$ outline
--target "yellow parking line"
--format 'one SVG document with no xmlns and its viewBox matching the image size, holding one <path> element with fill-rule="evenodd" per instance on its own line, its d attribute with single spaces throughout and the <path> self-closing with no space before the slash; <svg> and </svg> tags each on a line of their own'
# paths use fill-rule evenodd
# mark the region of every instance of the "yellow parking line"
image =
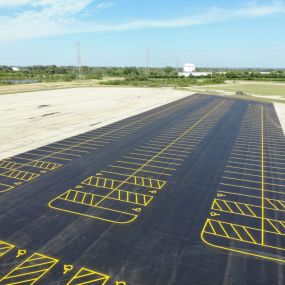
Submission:
<svg viewBox="0 0 285 285">
<path fill-rule="evenodd" d="M 158 153 L 152 157 L 143 165 L 135 171 L 121 183 L 113 190 L 109 193 L 103 199 L 99 201 L 96 205 L 97 206 L 110 196 L 114 191 L 119 189 L 120 187 L 126 183 L 133 177 L 142 169 L 147 166 L 147 165 L 158 157 L 166 151 L 169 147 L 173 145 L 177 142 L 187 134 L 201 122 L 206 119 L 206 118 L 220 107 L 225 101 L 224 99 L 222 102 L 221 102 L 209 112 L 205 115 L 198 121 L 187 130 L 179 136 L 168 145 L 162 150 Z"/>
</svg>

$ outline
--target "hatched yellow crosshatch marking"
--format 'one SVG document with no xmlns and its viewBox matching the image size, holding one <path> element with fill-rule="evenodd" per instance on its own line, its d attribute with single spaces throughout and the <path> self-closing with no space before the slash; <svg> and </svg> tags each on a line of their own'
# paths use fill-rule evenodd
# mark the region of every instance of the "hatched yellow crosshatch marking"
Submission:
<svg viewBox="0 0 285 285">
<path fill-rule="evenodd" d="M 41 175 L 39 174 L 33 173 L 25 171 L 17 170 L 16 170 L 13 169 L 6 172 L 0 174 L 2 176 L 4 176 L 8 178 L 12 178 L 17 179 L 23 181 L 29 181 L 33 180 L 39 176 Z"/>
<path fill-rule="evenodd" d="M 0 169 L 3 169 L 16 170 L 19 168 L 26 166 L 30 166 L 34 168 L 37 168 L 47 170 L 54 170 L 62 166 L 62 164 L 44 161 L 38 160 L 34 160 L 28 164 L 18 163 L 20 162 L 15 162 L 8 160 L 4 160 L 0 161 Z"/>
<path fill-rule="evenodd" d="M 132 176 L 128 181 L 123 184 L 128 184 L 132 185 L 145 187 L 148 188 L 161 190 L 164 186 L 166 183 L 166 181 L 137 176 Z M 120 184 L 124 182 L 123 180 L 118 180 L 99 177 L 93 176 L 91 176 L 82 182 L 81 184 L 100 187 L 107 188 L 112 190 L 117 188 Z"/>
<path fill-rule="evenodd" d="M 110 276 L 85 268 L 81 268 L 67 284 L 68 285 L 83 285 L 87 284 L 106 285 L 109 280 L 110 280 Z"/>
<path fill-rule="evenodd" d="M 103 170 L 93 176 L 87 178 L 73 189 L 69 189 L 49 202 L 49 207 L 57 210 L 82 216 L 119 224 L 126 224 L 135 221 L 144 208 L 149 206 L 153 200 L 155 195 L 159 193 L 165 186 L 168 178 L 185 159 L 190 154 L 193 147 L 198 145 L 201 140 L 204 139 L 209 132 L 216 124 L 227 110 L 232 106 L 233 102 L 228 102 L 219 99 L 214 101 L 196 113 L 190 115 L 180 123 L 161 133 L 152 147 L 147 146 L 147 149 L 140 147 L 121 160 L 108 166 L 108 170 Z M 180 153 L 183 148 L 183 155 Z M 160 172 L 162 168 L 165 172 Z"/>
<path fill-rule="evenodd" d="M 54 170 L 61 167 L 62 165 L 62 164 L 50 162 L 38 160 L 35 160 L 28 164 L 36 168 L 47 170 Z"/>
<path fill-rule="evenodd" d="M 3 192 L 7 192 L 13 189 L 14 187 L 14 186 L 2 183 L 0 183 L 0 193 Z"/>
<path fill-rule="evenodd" d="M 52 276 L 53 271 L 58 264 L 57 270 L 61 268 L 63 275 L 67 275 L 72 274 L 75 266 L 71 264 L 64 264 L 63 267 L 59 263 L 59 259 L 39 253 L 34 253 L 24 260 L 15 267 L 8 272 L 0 281 L 0 285 L 13 285 L 20 284 L 31 285 L 35 284 L 39 282 L 43 282 L 42 278 L 46 275 Z M 104 285 L 111 281 L 111 276 L 83 267 L 80 268 L 70 280 L 64 284 L 74 285 L 93 284 Z M 7 253 L 16 247 L 16 246 L 4 241 L 0 241 L 0 257 L 4 256 Z M 21 258 L 27 254 L 27 250 L 23 249 L 18 249 L 17 253 L 16 258 Z M 115 281 L 115 285 L 127 285 L 126 281 Z"/>
<path fill-rule="evenodd" d="M 13 169 L 18 167 L 22 165 L 21 164 L 7 160 L 3 160 L 1 161 L 0 162 L 0 168 L 5 169 Z"/>
<path fill-rule="evenodd" d="M 280 156 L 274 152 L 285 146 L 283 133 L 280 133 L 280 138 L 283 138 L 277 145 L 274 143 L 278 137 L 278 124 L 272 120 L 267 106 L 253 105 L 248 110 L 238 136 L 244 137 L 245 142 L 241 148 L 239 139 L 234 143 L 233 150 L 235 154 L 237 149 L 245 156 L 241 159 L 238 155 L 232 155 L 226 169 L 227 175 L 223 177 L 221 184 L 220 182 L 218 193 L 211 206 L 211 218 L 207 218 L 201 233 L 201 239 L 208 245 L 221 249 L 279 262 L 285 262 L 285 194 L 283 190 L 285 187 L 283 180 L 285 174 L 283 164 L 280 160 Z M 265 119 L 270 117 L 270 121 Z"/>
<path fill-rule="evenodd" d="M 34 253 L 17 266 L 0 280 L 0 285 L 7 285 L 22 284 L 33 285 L 38 281 L 46 274 L 57 264 L 59 260 L 39 253 Z"/>
<path fill-rule="evenodd" d="M 61 195 L 60 198 L 66 201 L 77 203 L 89 206 L 95 206 L 98 201 L 100 198 L 104 198 L 105 196 L 97 194 L 91 194 L 89 193 L 76 190 L 68 190 L 68 191 Z M 150 203 L 153 198 L 153 196 L 141 194 L 136 193 L 122 190 L 116 190 L 108 199 L 120 201 L 129 203 L 142 206 L 146 206 Z"/>
<path fill-rule="evenodd" d="M 15 246 L 6 242 L 2 241 L 0 241 L 0 257 L 4 256 L 6 254 L 14 248 L 15 248 Z"/>
</svg>

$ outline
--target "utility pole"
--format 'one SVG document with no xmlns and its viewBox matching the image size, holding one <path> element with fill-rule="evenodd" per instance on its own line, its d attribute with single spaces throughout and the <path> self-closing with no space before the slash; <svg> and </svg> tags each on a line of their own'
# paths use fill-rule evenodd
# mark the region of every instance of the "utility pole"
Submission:
<svg viewBox="0 0 285 285">
<path fill-rule="evenodd" d="M 150 71 L 150 50 L 148 47 L 146 50 L 146 64 L 145 75 L 149 75 Z"/>
<path fill-rule="evenodd" d="M 82 80 L 83 78 L 82 74 L 81 61 L 81 55 L 80 42 L 78 42 L 76 43 L 77 57 L 77 79 Z"/>
<path fill-rule="evenodd" d="M 178 56 L 176 59 L 176 63 L 177 75 L 179 73 L 180 69 L 180 59 Z"/>
</svg>

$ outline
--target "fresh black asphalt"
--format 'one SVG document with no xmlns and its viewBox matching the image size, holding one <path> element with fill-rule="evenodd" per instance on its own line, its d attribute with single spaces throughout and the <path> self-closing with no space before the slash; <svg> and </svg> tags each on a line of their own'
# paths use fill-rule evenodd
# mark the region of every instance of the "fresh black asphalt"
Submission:
<svg viewBox="0 0 285 285">
<path fill-rule="evenodd" d="M 0 241 L 16 246 L 0 257 L 0 284 L 83 284 L 174 285 L 209 284 L 285 284 L 285 254 L 282 250 L 285 246 L 282 234 L 266 244 L 275 245 L 279 248 L 273 251 L 245 244 L 245 254 L 219 248 L 207 244 L 200 238 L 206 220 L 212 216 L 212 204 L 219 190 L 233 190 L 231 186 L 221 189 L 232 152 L 250 107 L 255 109 L 258 115 L 260 107 L 264 108 L 264 140 L 273 138 L 274 149 L 266 148 L 263 155 L 269 156 L 276 151 L 281 155 L 277 164 L 269 163 L 265 171 L 278 173 L 272 185 L 279 184 L 278 192 L 269 198 L 283 200 L 285 163 L 281 158 L 285 150 L 282 145 L 285 139 L 273 105 L 246 100 L 227 99 L 222 97 L 197 94 L 103 128 L 69 139 L 62 141 L 69 150 L 58 150 L 56 144 L 50 144 L 51 148 L 42 148 L 11 158 L 7 161 L 27 164 L 18 169 L 39 175 L 34 179 L 26 181 L 24 177 L 25 173 L 14 174 L 8 169 L 0 168 L 0 205 Z M 148 193 L 153 199 L 146 207 L 127 204 L 117 206 L 116 201 L 107 201 L 105 207 L 130 212 L 135 207 L 136 219 L 129 223 L 122 224 L 111 221 L 122 219 L 120 213 L 112 215 L 108 212 L 101 214 L 102 209 L 89 209 L 84 205 L 74 205 L 75 209 L 83 214 L 90 213 L 93 218 L 48 207 L 51 201 L 70 189 L 74 189 L 89 177 L 99 174 L 105 177 L 104 170 L 110 171 L 114 164 L 127 159 L 138 164 L 136 158 L 131 158 L 139 147 L 151 144 L 162 132 L 165 139 L 163 151 L 168 147 L 179 149 L 178 138 L 184 143 L 180 149 L 184 156 L 180 163 L 175 164 L 175 158 L 166 158 L 162 164 L 156 163 L 146 176 L 167 183 L 157 194 Z M 18 274 L 14 269 L 35 253 L 59 260 L 52 268 L 44 267 L 35 268 L 30 272 L 27 268 L 19 269 Z M 77 273 L 86 269 L 111 276 L 106 282 L 98 277 L 83 282 L 83 278 L 73 278 Z M 36 159 L 56 164 L 58 168 L 44 171 L 27 163 Z M 239 249 L 244 247 L 230 239 L 226 242 L 207 236 L 214 244 Z M 100 145 L 85 143 L 80 145 L 72 152 L 71 147 L 85 139 L 95 138 L 100 135 Z M 142 164 L 163 155 L 155 150 L 148 156 L 143 156 Z M 151 174 L 155 167 L 165 173 L 169 167 L 175 169 L 169 175 Z M 47 149 L 52 152 L 59 151 L 57 158 L 48 155 Z M 183 147 L 189 141 L 192 147 L 189 153 Z M 66 207 L 61 200 L 53 204 L 57 207 Z M 252 136 L 259 140 L 260 132 L 255 133 L 253 127 Z M 234 219 L 237 224 L 244 217 L 236 215 Z M 132 191 L 132 186 L 126 183 L 125 191 Z M 278 211 L 277 220 L 282 220 L 282 212 Z M 240 175 L 240 179 L 249 180 L 246 176 Z M 246 254 L 253 252 L 261 257 Z M 234 222 L 226 217 L 225 222 Z M 278 260 L 268 260 L 268 256 Z M 183 141 L 183 132 L 187 138 Z M 126 177 L 131 173 L 126 170 Z M 237 169 L 242 168 L 238 163 Z M 170 134 L 167 139 L 168 129 Z"/>
</svg>

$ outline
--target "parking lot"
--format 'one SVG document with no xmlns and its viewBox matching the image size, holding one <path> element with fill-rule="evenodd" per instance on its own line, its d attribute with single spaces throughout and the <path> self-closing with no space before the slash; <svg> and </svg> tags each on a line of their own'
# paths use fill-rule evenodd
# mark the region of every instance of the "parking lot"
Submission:
<svg viewBox="0 0 285 285">
<path fill-rule="evenodd" d="M 284 135 L 273 105 L 251 101 L 237 100 L 197 94 L 101 128 L 56 142 L 7 159 L 0 160 L 0 258 L 0 284 L 114 284 L 118 285 L 203 284 L 277 284 L 283 279 L 285 256 L 285 200 L 284 196 L 285 176 L 285 144 Z"/>
</svg>

